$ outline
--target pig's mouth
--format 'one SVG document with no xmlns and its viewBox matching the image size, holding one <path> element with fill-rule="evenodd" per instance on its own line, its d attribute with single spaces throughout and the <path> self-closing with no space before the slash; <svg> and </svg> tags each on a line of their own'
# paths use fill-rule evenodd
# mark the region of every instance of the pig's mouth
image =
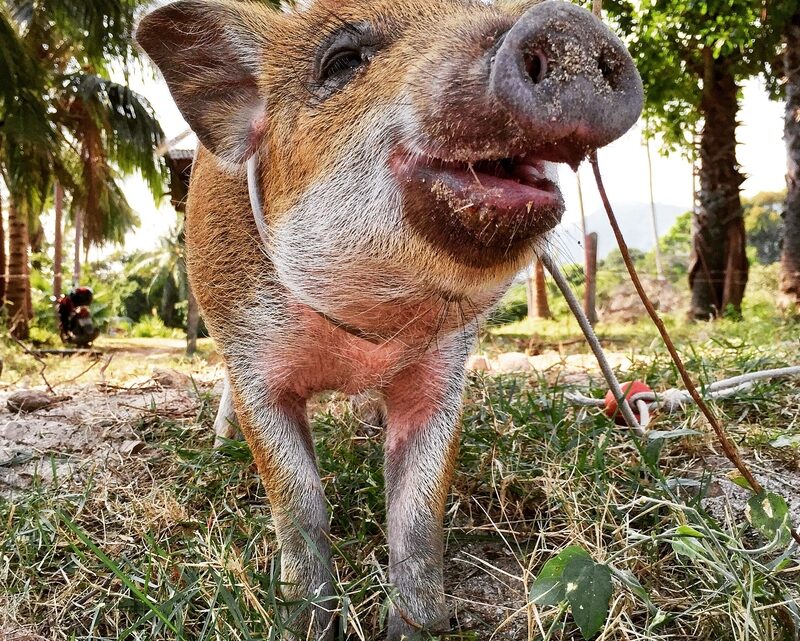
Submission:
<svg viewBox="0 0 800 641">
<path fill-rule="evenodd" d="M 558 205 L 561 201 L 561 195 L 557 185 L 546 175 L 545 161 L 522 158 L 505 158 L 498 160 L 480 160 L 472 163 L 446 162 L 439 160 L 430 160 L 424 170 L 434 181 L 431 189 L 436 196 L 454 200 L 453 204 L 469 209 L 495 211 L 499 215 L 514 215 L 523 211 L 527 215 L 535 215 L 537 210 Z"/>
<path fill-rule="evenodd" d="M 465 243 L 476 245 L 483 251 L 500 248 L 506 253 L 515 245 L 545 233 L 559 223 L 564 207 L 562 195 L 544 159 L 527 155 L 496 159 L 478 159 L 471 162 L 447 161 L 432 157 L 397 154 L 392 160 L 392 169 L 402 188 L 406 215 L 413 224 L 431 239 L 462 256 L 466 250 Z"/>
</svg>

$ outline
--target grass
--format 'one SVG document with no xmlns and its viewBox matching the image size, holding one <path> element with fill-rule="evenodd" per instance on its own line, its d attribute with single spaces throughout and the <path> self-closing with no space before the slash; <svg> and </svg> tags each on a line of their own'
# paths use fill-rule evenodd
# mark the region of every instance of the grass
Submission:
<svg viewBox="0 0 800 641">
<path fill-rule="evenodd" d="M 526 595 L 543 564 L 569 545 L 579 545 L 613 570 L 614 594 L 601 639 L 797 640 L 800 623 L 800 556 L 797 550 L 767 542 L 742 519 L 735 504 L 716 495 L 730 466 L 719 456 L 709 430 L 695 409 L 659 419 L 658 429 L 696 429 L 697 435 L 666 440 L 658 458 L 597 412 L 574 407 L 564 397 L 569 387 L 557 377 L 470 375 L 463 421 L 463 440 L 447 513 L 447 587 L 458 631 L 446 639 L 580 639 L 567 608 L 528 605 Z M 290 624 L 280 614 L 279 556 L 267 502 L 246 444 L 233 441 L 216 454 L 211 450 L 214 398 L 202 389 L 196 392 L 196 415 L 178 420 L 154 414 L 131 427 L 148 444 L 147 455 L 112 462 L 0 499 L 0 626 L 25 625 L 49 639 L 184 639 L 197 641 L 277 638 Z M 319 402 L 312 421 L 331 518 L 339 614 L 337 640 L 380 640 L 392 586 L 387 584 L 381 437 L 364 435 L 345 401 L 334 395 Z M 692 375 L 703 382 L 746 371 L 797 362 L 798 324 L 753 297 L 747 323 L 684 324 L 676 315 L 669 320 Z M 772 447 L 777 438 L 800 435 L 800 394 L 797 381 L 775 381 L 715 405 L 731 435 L 761 476 L 777 471 L 799 485 L 800 447 Z M 643 323 L 600 326 L 602 334 L 626 338 L 625 347 L 637 355 L 631 374 L 658 389 L 677 385 L 677 374 Z M 505 349 L 526 338 L 527 324 L 495 328 L 482 342 L 485 350 Z M 107 376 L 143 375 L 142 354 L 121 352 L 108 369 Z M 561 318 L 536 327 L 541 344 L 574 338 L 570 323 Z M 37 364 L 23 354 L 8 352 L 5 359 L 13 374 L 36 378 Z M 186 360 L 166 343 L 161 362 L 190 371 L 203 367 L 203 360 Z M 86 366 L 80 358 L 53 365 L 55 379 Z M 596 397 L 605 390 L 590 381 L 581 390 Z"/>
</svg>

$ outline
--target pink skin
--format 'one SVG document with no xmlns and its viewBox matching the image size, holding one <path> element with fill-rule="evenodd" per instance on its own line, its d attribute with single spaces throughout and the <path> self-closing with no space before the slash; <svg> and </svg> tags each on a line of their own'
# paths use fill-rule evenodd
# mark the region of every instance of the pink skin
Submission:
<svg viewBox="0 0 800 641">
<path fill-rule="evenodd" d="M 406 341 L 406 335 L 398 335 L 395 339 L 374 343 L 344 331 L 307 307 L 298 305 L 297 325 L 305 336 L 314 337 L 296 349 L 270 346 L 261 363 L 264 378 L 272 382 L 272 389 L 279 396 L 288 393 L 298 398 L 307 398 L 318 392 L 334 389 L 351 396 L 368 389 L 382 388 L 411 362 L 417 360 L 429 345 L 415 341 Z M 435 378 L 433 371 L 420 366 L 420 373 L 425 379 L 415 378 L 417 389 L 422 389 Z"/>
<path fill-rule="evenodd" d="M 385 446 L 387 458 L 392 459 L 415 434 L 427 424 L 441 404 L 442 396 L 444 392 L 443 379 L 447 374 L 442 367 L 437 353 L 433 352 L 423 361 L 415 364 L 403 371 L 386 389 L 387 411 L 391 419 L 386 435 Z"/>
</svg>

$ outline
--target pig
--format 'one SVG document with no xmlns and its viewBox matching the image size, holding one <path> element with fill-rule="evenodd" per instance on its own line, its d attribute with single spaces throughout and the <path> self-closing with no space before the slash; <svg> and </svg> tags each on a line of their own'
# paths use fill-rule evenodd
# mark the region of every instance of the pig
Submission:
<svg viewBox="0 0 800 641">
<path fill-rule="evenodd" d="M 562 0 L 490 2 L 474 0 L 321 0 L 283 9 L 244 0 L 179 0 L 148 13 L 137 28 L 137 41 L 161 71 L 178 108 L 199 138 L 187 205 L 186 244 L 189 277 L 207 325 L 224 360 L 229 381 L 220 418 L 236 416 L 267 490 L 281 553 L 282 593 L 291 627 L 285 639 L 332 639 L 335 604 L 328 517 L 306 409 L 307 399 L 324 390 L 379 394 L 385 405 L 385 475 L 391 599 L 386 638 L 393 641 L 446 630 L 450 624 L 443 585 L 443 516 L 457 452 L 466 362 L 480 323 L 559 221 L 565 206 L 556 180 L 556 163 L 578 164 L 585 155 L 622 135 L 638 118 L 644 101 L 640 78 L 622 42 L 588 11 Z M 257 225 L 249 197 L 246 164 L 251 159 L 256 169 L 252 186 L 263 208 Z"/>
</svg>

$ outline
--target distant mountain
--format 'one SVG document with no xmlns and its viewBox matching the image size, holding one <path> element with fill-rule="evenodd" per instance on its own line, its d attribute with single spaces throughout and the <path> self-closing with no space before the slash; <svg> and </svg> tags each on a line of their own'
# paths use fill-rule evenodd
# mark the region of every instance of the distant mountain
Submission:
<svg viewBox="0 0 800 641">
<path fill-rule="evenodd" d="M 632 202 L 614 203 L 614 211 L 625 239 L 629 246 L 646 252 L 652 250 L 654 243 L 650 207 L 650 203 Z M 578 223 L 571 224 L 559 226 L 554 250 L 562 262 L 583 262 L 583 244 Z M 598 232 L 598 259 L 604 259 L 617 245 L 604 211 L 597 209 L 586 217 L 587 232 Z M 678 206 L 656 203 L 656 217 L 659 236 L 663 236 L 673 225 L 678 217 L 689 209 Z"/>
</svg>

